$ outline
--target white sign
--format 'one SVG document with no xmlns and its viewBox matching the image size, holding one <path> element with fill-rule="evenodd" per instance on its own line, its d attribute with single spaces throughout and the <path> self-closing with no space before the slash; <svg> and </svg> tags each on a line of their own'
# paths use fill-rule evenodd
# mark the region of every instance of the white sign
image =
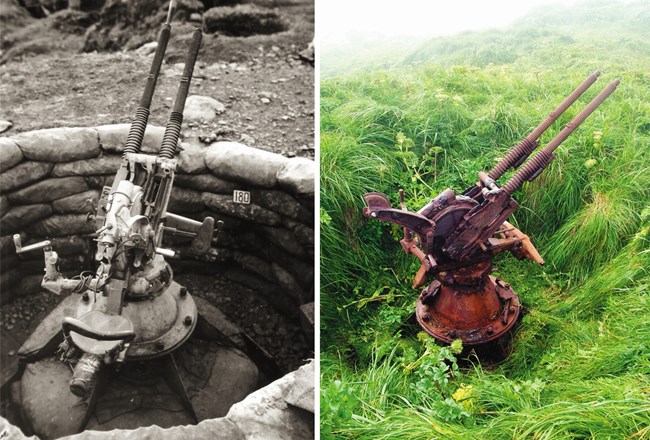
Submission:
<svg viewBox="0 0 650 440">
<path fill-rule="evenodd" d="M 233 195 L 233 202 L 243 204 L 250 204 L 250 192 L 248 191 L 234 190 Z"/>
</svg>

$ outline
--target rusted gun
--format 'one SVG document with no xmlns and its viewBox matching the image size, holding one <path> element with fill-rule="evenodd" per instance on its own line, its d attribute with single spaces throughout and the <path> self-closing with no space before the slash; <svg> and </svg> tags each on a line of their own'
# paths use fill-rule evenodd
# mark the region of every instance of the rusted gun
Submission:
<svg viewBox="0 0 650 440">
<path fill-rule="evenodd" d="M 149 109 L 170 33 L 170 20 L 174 5 L 172 1 L 166 21 L 161 30 L 148 79 L 126 142 L 123 158 L 112 185 L 103 188 L 98 205 L 96 218 L 97 250 L 94 258 L 98 269 L 94 274 L 82 274 L 76 279 L 66 279 L 58 271 L 58 255 L 47 241 L 22 249 L 19 236 L 15 237 L 18 253 L 43 248 L 45 255 L 45 273 L 42 286 L 53 293 L 80 293 L 80 299 L 72 316 L 66 316 L 61 324 L 64 340 L 59 349 L 61 360 L 75 366 L 69 389 L 73 394 L 90 399 L 87 414 L 91 414 L 96 397 L 96 383 L 103 370 L 111 367 L 114 371 L 127 362 L 140 362 L 155 358 L 160 360 L 162 374 L 169 386 L 180 398 L 187 413 L 197 422 L 196 416 L 184 388 L 171 353 L 190 337 L 197 323 L 197 306 L 185 288 L 174 282 L 172 272 L 164 257 L 174 257 L 175 251 L 161 247 L 165 232 L 192 238 L 192 249 L 198 254 L 208 252 L 216 225 L 211 216 L 200 222 L 167 212 L 177 164 L 175 156 L 183 118 L 183 111 L 202 38 L 201 31 L 197 29 L 193 34 L 173 110 L 169 118 L 158 155 L 140 154 L 149 113 Z"/>
<path fill-rule="evenodd" d="M 478 172 L 479 181 L 460 195 L 447 188 L 417 212 L 407 211 L 400 189 L 401 209 L 394 209 L 386 196 L 380 193 L 370 193 L 363 195 L 367 206 L 363 209 L 364 216 L 397 224 L 404 228 L 404 237 L 400 242 L 405 252 L 416 256 L 422 264 L 414 279 L 414 287 L 422 287 L 430 277 L 434 279 L 422 292 L 417 301 L 416 316 L 421 326 L 436 339 L 449 343 L 455 339 L 461 339 L 466 346 L 478 345 L 493 341 L 504 335 L 515 324 L 520 312 L 520 301 L 508 283 L 491 276 L 493 255 L 509 250 L 518 258 L 529 258 L 542 265 L 544 261 L 526 235 L 505 220 L 519 207 L 512 195 L 524 182 L 533 180 L 552 162 L 554 150 L 618 87 L 619 80 L 615 80 L 604 89 L 552 140 L 520 169 L 501 187 L 497 182 L 507 169 L 520 167 L 538 146 L 538 139 L 563 112 L 584 93 L 600 74 L 597 70 L 579 87 L 527 137 L 507 154 L 489 173 Z"/>
</svg>

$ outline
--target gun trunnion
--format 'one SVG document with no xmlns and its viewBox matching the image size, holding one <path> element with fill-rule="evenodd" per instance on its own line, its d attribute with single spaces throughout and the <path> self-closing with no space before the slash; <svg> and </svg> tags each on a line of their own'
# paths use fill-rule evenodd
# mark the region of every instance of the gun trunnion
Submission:
<svg viewBox="0 0 650 440">
<path fill-rule="evenodd" d="M 519 205 L 511 196 L 524 182 L 533 180 L 554 160 L 553 152 L 618 86 L 620 80 L 615 80 L 606 87 L 554 138 L 527 163 L 526 159 L 539 145 L 539 138 L 561 114 L 595 82 L 601 72 L 596 71 L 554 110 L 535 130 L 513 149 L 488 173 L 478 172 L 478 183 L 458 195 L 451 189 L 446 189 L 417 212 L 411 212 L 406 209 L 403 193 L 400 189 L 401 209 L 393 209 L 386 195 L 379 193 L 368 193 L 363 196 L 367 205 L 363 210 L 364 216 L 397 224 L 404 228 L 404 237 L 400 242 L 406 254 L 414 254 L 422 263 L 412 285 L 418 289 L 433 279 L 421 292 L 416 305 L 416 318 L 422 328 L 437 340 L 448 343 L 460 338 L 465 346 L 476 346 L 498 340 L 511 329 L 519 317 L 521 305 L 518 297 L 508 283 L 491 275 L 493 255 L 509 250 L 519 259 L 528 258 L 542 265 L 544 261 L 527 236 L 506 221 Z M 517 168 L 525 164 L 501 187 L 496 181 L 510 168 Z"/>
</svg>

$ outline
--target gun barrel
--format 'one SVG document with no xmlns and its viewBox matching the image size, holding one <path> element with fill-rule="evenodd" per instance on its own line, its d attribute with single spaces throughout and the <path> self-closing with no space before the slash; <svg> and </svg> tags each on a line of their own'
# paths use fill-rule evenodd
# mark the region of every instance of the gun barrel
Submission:
<svg viewBox="0 0 650 440">
<path fill-rule="evenodd" d="M 183 120 L 183 112 L 188 93 L 202 38 L 202 33 L 200 29 L 196 29 L 193 34 L 181 81 L 178 90 L 173 109 L 168 121 L 163 138 L 159 157 L 169 159 L 173 158 L 175 154 L 178 141 Z"/>
<path fill-rule="evenodd" d="M 562 131 L 553 139 L 532 159 L 509 180 L 502 188 L 507 193 L 511 195 L 516 189 L 520 188 L 523 182 L 532 180 L 553 160 L 553 151 L 590 115 L 617 87 L 621 80 L 616 79 L 601 91 L 572 121 L 568 123 Z"/>
<path fill-rule="evenodd" d="M 172 0 L 170 3 L 167 18 L 160 31 L 157 45 L 145 87 L 142 95 L 133 121 L 128 134 L 125 146 L 124 157 L 129 153 L 136 154 L 140 152 L 144 135 L 148 121 L 151 103 L 166 50 L 170 35 L 171 25 L 171 16 L 176 2 Z"/>
<path fill-rule="evenodd" d="M 533 152 L 538 145 L 537 140 L 549 127 L 560 116 L 595 82 L 600 74 L 598 70 L 593 73 L 577 88 L 539 125 L 523 140 L 506 155 L 488 174 L 489 177 L 496 181 L 510 168 L 515 168 L 524 162 L 529 155 Z"/>
</svg>

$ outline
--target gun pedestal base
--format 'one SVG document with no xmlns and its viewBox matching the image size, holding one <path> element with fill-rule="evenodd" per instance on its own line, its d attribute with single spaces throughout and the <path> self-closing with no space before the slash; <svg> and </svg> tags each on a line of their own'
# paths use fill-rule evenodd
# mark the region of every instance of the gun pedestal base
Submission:
<svg viewBox="0 0 650 440">
<path fill-rule="evenodd" d="M 221 327 L 214 327 L 212 321 L 201 316 L 211 311 L 204 300 L 196 300 L 187 292 L 183 301 L 192 301 L 192 306 L 198 313 L 196 327 L 187 326 L 188 337 L 170 353 L 161 349 L 161 356 L 128 360 L 118 369 L 113 365 L 102 365 L 96 384 L 88 395 L 80 397 L 70 392 L 69 385 L 72 375 L 71 366 L 60 361 L 55 351 L 62 338 L 59 324 L 63 316 L 75 314 L 80 298 L 75 295 L 69 297 L 45 319 L 26 344 L 34 355 L 22 359 L 24 375 L 12 384 L 11 397 L 13 406 L 20 411 L 20 425 L 25 432 L 32 432 L 43 438 L 56 438 L 86 430 L 131 429 L 155 424 L 165 427 L 191 424 L 200 421 L 224 416 L 231 406 L 264 384 L 279 377 L 282 372 L 269 370 L 270 359 L 264 358 L 256 348 L 229 343 Z M 236 328 L 232 323 L 223 328 Z"/>
<path fill-rule="evenodd" d="M 456 339 L 461 339 L 464 346 L 474 346 L 494 341 L 505 335 L 516 324 L 520 311 L 520 305 L 518 297 L 508 284 L 490 275 L 491 262 L 487 261 L 453 270 L 439 272 L 437 278 L 419 296 L 416 306 L 416 316 L 419 324 L 426 332 L 441 342 L 450 343 Z"/>
</svg>

